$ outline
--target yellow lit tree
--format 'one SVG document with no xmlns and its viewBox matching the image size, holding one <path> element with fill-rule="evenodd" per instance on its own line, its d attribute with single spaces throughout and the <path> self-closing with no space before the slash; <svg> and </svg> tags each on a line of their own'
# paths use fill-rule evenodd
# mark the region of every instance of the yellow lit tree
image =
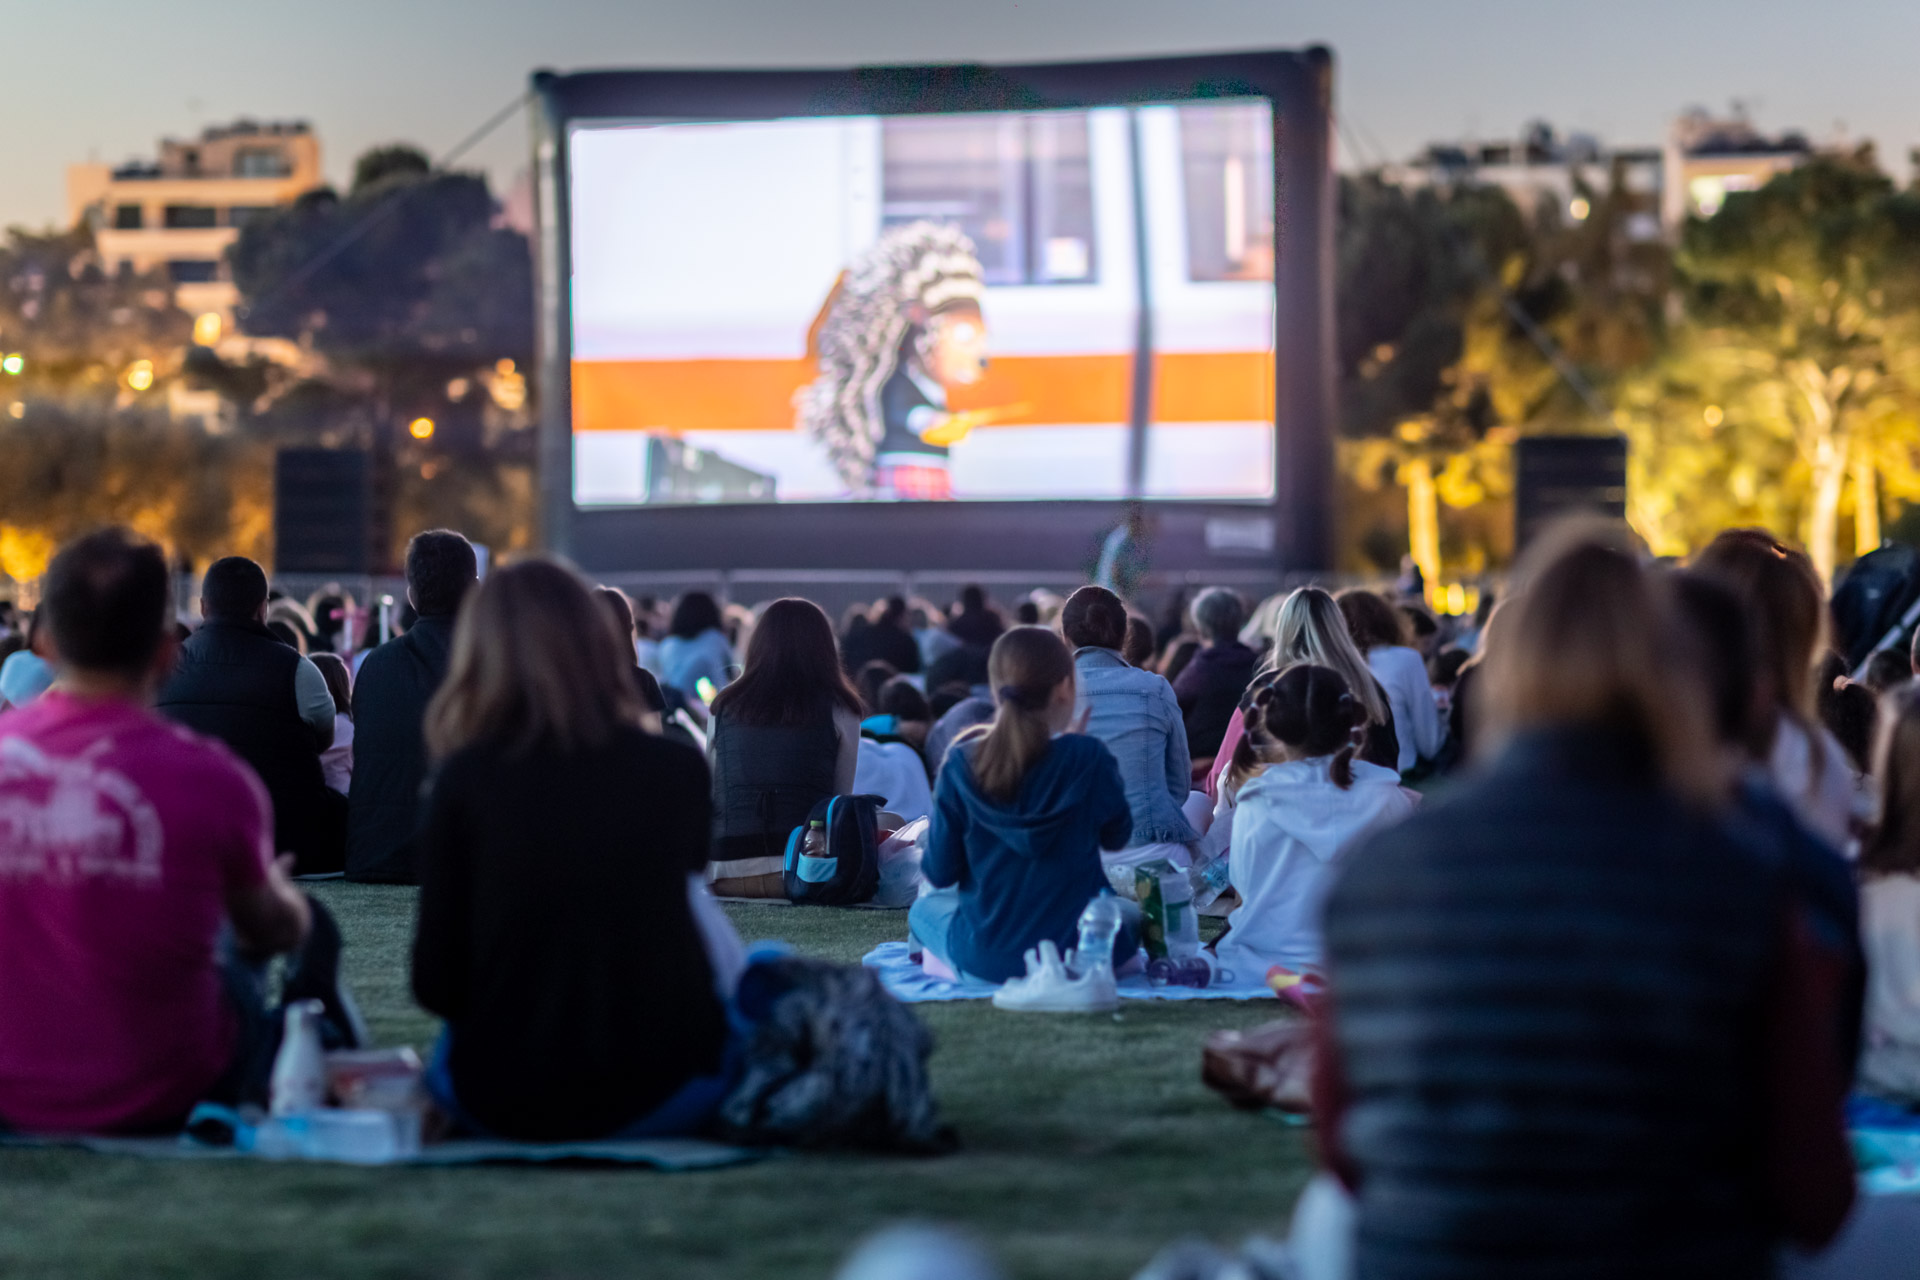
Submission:
<svg viewBox="0 0 1920 1280">
<path fill-rule="evenodd" d="M 1797 530 L 1819 572 L 1830 579 L 1839 555 L 1839 521 L 1848 496 L 1853 500 L 1856 551 L 1878 545 L 1882 477 L 1902 493 L 1912 492 L 1920 344 L 1920 195 L 1895 189 L 1865 148 L 1849 156 L 1822 156 L 1752 192 L 1734 194 L 1716 216 L 1688 224 L 1678 254 L 1685 314 L 1657 381 L 1690 390 L 1686 402 L 1646 405 L 1646 421 L 1677 429 L 1681 439 L 1701 436 L 1692 416 L 1710 432 L 1698 441 L 1704 456 L 1721 455 L 1729 496 L 1773 517 L 1763 522 L 1779 530 Z M 1686 449 L 1656 444 L 1666 461 L 1647 472 L 1648 506 L 1696 506 L 1685 514 L 1648 512 L 1676 528 L 1699 522 L 1698 506 L 1723 502 L 1689 485 L 1698 469 L 1680 459 Z"/>
</svg>

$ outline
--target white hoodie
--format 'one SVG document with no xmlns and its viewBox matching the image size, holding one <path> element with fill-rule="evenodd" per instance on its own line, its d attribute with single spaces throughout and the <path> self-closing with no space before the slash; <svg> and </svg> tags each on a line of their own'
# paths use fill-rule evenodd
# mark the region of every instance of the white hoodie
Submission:
<svg viewBox="0 0 1920 1280">
<path fill-rule="evenodd" d="M 1270 765 L 1241 788 L 1236 799 L 1230 847 L 1231 881 L 1243 900 L 1229 917 L 1230 931 L 1216 949 L 1222 965 L 1235 971 L 1237 981 L 1257 981 L 1275 964 L 1297 971 L 1320 966 L 1322 949 L 1320 915 L 1336 859 L 1369 831 L 1404 819 L 1413 812 L 1416 798 L 1400 787 L 1397 772 L 1355 759 L 1352 786 L 1342 791 L 1328 776 L 1332 757 Z"/>
</svg>

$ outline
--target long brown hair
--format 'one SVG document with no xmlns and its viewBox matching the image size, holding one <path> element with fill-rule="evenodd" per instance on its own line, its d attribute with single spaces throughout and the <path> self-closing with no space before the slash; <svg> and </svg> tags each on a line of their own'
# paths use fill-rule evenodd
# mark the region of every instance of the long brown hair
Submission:
<svg viewBox="0 0 1920 1280">
<path fill-rule="evenodd" d="M 742 724 L 758 726 L 798 726 L 818 715 L 823 704 L 840 706 L 858 717 L 865 715 L 863 699 L 844 672 L 831 620 L 814 602 L 799 598 L 782 598 L 769 603 L 751 632 L 741 676 L 720 692 L 713 701 L 712 712 Z"/>
<path fill-rule="evenodd" d="M 1710 804 L 1718 795 L 1707 692 L 1686 663 L 1673 660 L 1688 644 L 1664 582 L 1645 570 L 1613 529 L 1582 523 L 1548 533 L 1521 565 L 1524 589 L 1501 608 L 1498 644 L 1490 646 L 1484 669 L 1484 739 L 1495 742 L 1519 730 L 1555 726 L 1603 727 L 1626 732 L 1642 743 L 1660 777 L 1677 793 Z"/>
<path fill-rule="evenodd" d="M 541 749 L 569 753 L 604 744 L 620 726 L 639 725 L 643 711 L 632 675 L 632 651 L 582 580 L 569 567 L 538 558 L 495 571 L 463 600 L 454 632 L 448 675 L 427 708 L 423 730 L 431 756 L 440 760 L 467 746 L 487 742 L 518 755 Z"/>
<path fill-rule="evenodd" d="M 996 639 L 989 654 L 988 671 L 996 705 L 996 717 L 981 735 L 970 757 L 970 767 L 982 792 L 999 803 L 1009 803 L 1016 797 L 1026 774 L 1046 751 L 1052 735 L 1047 712 L 1054 692 L 1062 682 L 1074 679 L 1074 660 L 1062 639 L 1050 629 L 1029 625 L 1011 628 Z"/>
<path fill-rule="evenodd" d="M 1761 528 L 1722 531 L 1693 562 L 1693 569 L 1728 586 L 1741 596 L 1759 632 L 1762 668 L 1778 706 L 1805 727 L 1812 726 L 1815 710 L 1814 666 L 1826 629 L 1825 593 L 1806 554 L 1789 547 Z"/>
<path fill-rule="evenodd" d="M 1880 822 L 1862 843 L 1859 858 L 1861 870 L 1868 875 L 1920 873 L 1920 688 L 1907 686 L 1889 693 L 1883 700 L 1882 724 L 1874 757 L 1874 770 L 1882 795 Z"/>
<path fill-rule="evenodd" d="M 1353 588 L 1339 593 L 1336 600 L 1356 647 L 1363 655 L 1377 647 L 1405 646 L 1408 640 L 1406 619 L 1397 608 L 1376 592 L 1360 588 Z"/>
</svg>

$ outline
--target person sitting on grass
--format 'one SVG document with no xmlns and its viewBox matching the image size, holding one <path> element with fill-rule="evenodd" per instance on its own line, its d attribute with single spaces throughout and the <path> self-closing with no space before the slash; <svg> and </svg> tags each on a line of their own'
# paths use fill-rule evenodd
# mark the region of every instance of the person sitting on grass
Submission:
<svg viewBox="0 0 1920 1280">
<path fill-rule="evenodd" d="M 1839 1230 L 1856 1193 L 1842 1115 L 1847 1082 L 1832 1047 L 1839 973 L 1821 961 L 1790 883 L 1721 825 L 1727 776 L 1712 737 L 1710 698 L 1664 581 L 1643 566 L 1625 530 L 1571 528 L 1542 537 L 1520 566 L 1524 587 L 1503 611 L 1484 677 L 1485 764 L 1438 802 L 1361 842 L 1343 858 L 1322 919 L 1327 984 L 1313 1094 L 1321 1157 L 1353 1197 L 1352 1273 L 1363 1276 L 1506 1277 L 1771 1277 L 1781 1242 L 1819 1248 Z"/>
<path fill-rule="evenodd" d="M 558 564 L 537 559 L 497 571 L 481 586 L 455 631 L 450 672 L 427 712 L 427 742 L 437 764 L 420 841 L 421 885 L 412 960 L 412 991 L 421 1006 L 447 1023 L 427 1074 L 428 1090 L 461 1130 L 524 1140 L 560 1141 L 692 1133 L 710 1120 L 730 1085 L 729 1024 L 721 993 L 739 972 L 717 972 L 688 880 L 707 866 L 711 819 L 706 765 L 696 750 L 643 731 L 631 649 L 578 577 Z"/>
<path fill-rule="evenodd" d="M 1354 644 L 1387 695 L 1399 750 L 1396 768 L 1405 775 L 1420 761 L 1436 758 L 1444 743 L 1446 726 L 1439 713 L 1423 655 L 1408 643 L 1408 623 L 1403 613 L 1379 594 L 1355 587 L 1335 598 Z"/>
<path fill-rule="evenodd" d="M 1191 864 L 1190 848 L 1199 838 L 1182 809 L 1191 794 L 1187 729 L 1175 691 L 1161 675 L 1129 665 L 1121 653 L 1129 623 L 1124 605 L 1115 594 L 1097 585 L 1079 588 L 1065 603 L 1060 619 L 1064 638 L 1073 651 L 1078 706 L 1085 715 L 1085 732 L 1105 744 L 1119 768 L 1134 826 L 1124 849 L 1104 856 L 1107 867 L 1135 866 L 1154 859 L 1171 858 L 1182 868 Z"/>
<path fill-rule="evenodd" d="M 346 873 L 349 880 L 417 884 L 414 839 L 419 821 L 421 791 L 428 765 L 422 725 L 428 704 L 447 672 L 456 611 L 477 578 L 476 551 L 463 535 L 443 529 L 421 532 L 410 541 L 405 556 L 408 601 L 419 615 L 401 634 L 369 653 L 354 680 L 355 765 L 349 791 L 349 826 Z"/>
<path fill-rule="evenodd" d="M 727 637 L 722 611 L 713 596 L 701 590 L 684 593 L 674 606 L 666 636 L 659 645 L 660 683 L 680 694 L 691 706 L 705 708 L 707 700 L 730 682 L 735 652 Z M 708 686 L 704 693 L 700 687 L 703 680 Z"/>
<path fill-rule="evenodd" d="M 1366 715 L 1339 673 L 1325 667 L 1297 664 L 1257 691 L 1245 716 L 1245 732 L 1222 784 L 1232 799 L 1229 876 L 1242 901 L 1228 917 L 1228 932 L 1215 949 L 1222 965 L 1255 980 L 1276 965 L 1298 972 L 1318 969 L 1321 962 L 1319 915 L 1338 860 L 1363 835 L 1412 814 L 1414 805 L 1394 770 L 1355 759 L 1354 732 Z"/>
<path fill-rule="evenodd" d="M 1398 770 L 1400 747 L 1389 696 L 1350 637 L 1345 617 L 1332 595 L 1317 586 L 1296 588 L 1277 609 L 1275 642 L 1262 661 L 1254 683 L 1294 664 L 1303 662 L 1335 669 L 1368 715 L 1357 754 L 1361 760 Z M 1245 697 L 1231 718 L 1218 755 L 1209 772 L 1206 791 L 1218 799 L 1220 781 L 1244 731 Z"/>
<path fill-rule="evenodd" d="M 1100 740 L 1067 730 L 1074 714 L 1075 676 L 1072 656 L 1056 633 L 1025 625 L 1005 632 L 991 647 L 989 671 L 998 709 L 991 725 L 962 737 L 939 775 L 922 870 L 935 891 L 916 900 L 909 913 L 910 933 L 931 973 L 1001 982 L 1025 973 L 1025 952 L 1047 939 L 1066 950 L 1088 901 L 1108 888 L 1100 850 L 1125 847 L 1134 829 L 1118 765 Z M 1125 929 L 1115 957 L 1124 961 L 1138 946 Z"/>
<path fill-rule="evenodd" d="M 723 896 L 785 898 L 784 857 L 789 835 L 807 820 L 816 802 L 851 791 L 856 770 L 863 703 L 844 674 L 831 623 L 819 606 L 801 598 L 772 601 L 751 634 L 741 675 L 713 700 L 710 749 L 715 827 L 713 892 Z"/>
<path fill-rule="evenodd" d="M 1863 1090 L 1910 1104 L 1920 1103 L 1920 693 L 1906 687 L 1891 694 L 1874 765 L 1883 796 L 1879 822 L 1863 842 L 1860 853 L 1862 929 L 1868 964 L 1865 1041 L 1858 1077 Z"/>
<path fill-rule="evenodd" d="M 200 600 L 204 623 L 181 648 L 175 669 L 157 697 L 159 712 L 197 732 L 221 740 L 257 773 L 273 801 L 276 849 L 296 853 L 298 873 L 332 873 L 344 868 L 349 804 L 342 794 L 328 787 L 321 759 L 336 734 L 336 706 L 324 674 L 267 624 L 269 582 L 260 565 L 242 556 L 217 559 L 204 575 Z"/>
<path fill-rule="evenodd" d="M 321 755 L 320 759 L 326 786 L 343 797 L 349 792 L 353 758 L 353 724 L 351 716 L 351 678 L 346 661 L 332 651 L 313 654 L 309 660 L 324 678 L 334 707 L 334 730 L 332 744 Z"/>
<path fill-rule="evenodd" d="M 321 999 L 323 1043 L 344 1048 L 361 1042 L 358 1020 L 336 982 L 341 937 L 330 916 L 289 882 L 290 856 L 275 860 L 269 797 L 256 776 L 227 747 L 155 714 L 152 699 L 176 657 L 170 574 L 161 548 L 122 529 L 107 529 L 71 543 L 54 558 L 44 580 L 43 614 L 63 663 L 62 686 L 0 719 L 0 812 L 7 814 L 0 849 L 0 1096 L 3 1126 L 36 1134 L 176 1132 L 201 1100 L 262 1103 L 281 1024 L 264 1000 L 267 959 L 293 952 L 283 999 Z"/>
<path fill-rule="evenodd" d="M 1185 720 L 1185 735 L 1194 758 L 1210 760 L 1218 754 L 1239 701 L 1254 675 L 1259 656 L 1237 638 L 1245 619 L 1245 604 L 1231 589 L 1215 587 L 1202 592 L 1192 606 L 1192 619 L 1203 645 L 1171 681 Z"/>
</svg>

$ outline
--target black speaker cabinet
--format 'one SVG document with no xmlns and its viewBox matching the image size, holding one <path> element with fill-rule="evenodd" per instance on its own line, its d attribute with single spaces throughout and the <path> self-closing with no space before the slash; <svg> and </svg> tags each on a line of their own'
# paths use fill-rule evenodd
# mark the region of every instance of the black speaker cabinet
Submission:
<svg viewBox="0 0 1920 1280">
<path fill-rule="evenodd" d="M 1626 509 L 1627 441 L 1618 435 L 1520 437 L 1515 446 L 1515 550 L 1524 550 L 1539 532 L 1558 518 L 1576 514 L 1589 514 L 1624 520 Z"/>
<path fill-rule="evenodd" d="M 386 570 L 387 548 L 383 500 L 370 453 L 364 449 L 280 449 L 275 464 L 275 570 L 280 573 L 371 574 Z"/>
</svg>

